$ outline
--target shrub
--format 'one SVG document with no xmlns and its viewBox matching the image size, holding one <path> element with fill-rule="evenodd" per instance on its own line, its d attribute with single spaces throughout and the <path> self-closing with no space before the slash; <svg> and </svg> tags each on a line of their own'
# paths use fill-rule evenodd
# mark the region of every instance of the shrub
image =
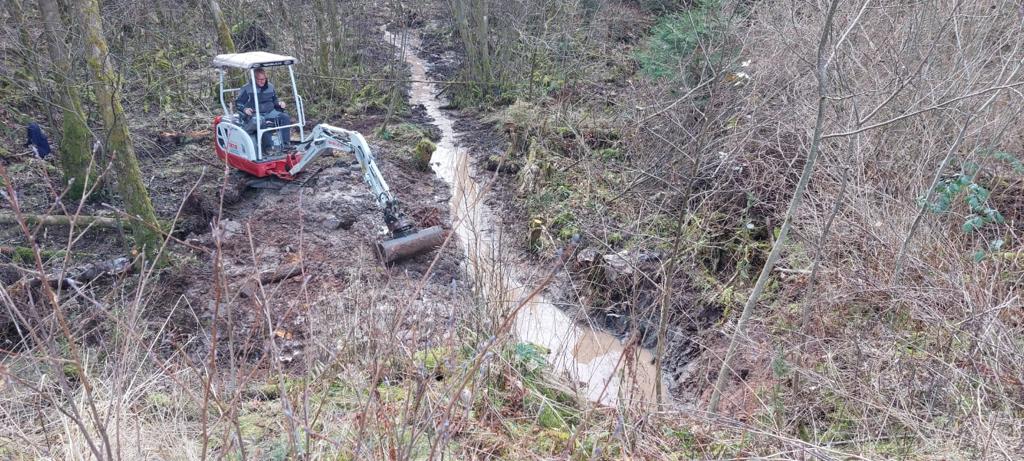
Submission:
<svg viewBox="0 0 1024 461">
<path fill-rule="evenodd" d="M 685 61 L 693 54 L 699 44 L 710 37 L 716 30 L 716 13 L 720 4 L 715 0 L 709 0 L 694 8 L 664 17 L 658 23 L 651 31 L 651 35 L 636 57 L 646 75 L 656 78 L 663 78 L 679 75 Z"/>
</svg>

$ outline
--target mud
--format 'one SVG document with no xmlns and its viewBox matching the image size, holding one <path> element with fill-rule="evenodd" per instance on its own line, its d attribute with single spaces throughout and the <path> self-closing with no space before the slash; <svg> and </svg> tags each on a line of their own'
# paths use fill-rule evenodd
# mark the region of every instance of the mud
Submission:
<svg viewBox="0 0 1024 461">
<path fill-rule="evenodd" d="M 146 315 L 157 327 L 169 318 L 162 342 L 168 354 L 182 347 L 201 357 L 208 350 L 210 324 L 217 323 L 222 334 L 234 338 L 229 355 L 223 341 L 224 354 L 256 361 L 271 353 L 280 361 L 300 363 L 307 353 L 321 354 L 335 346 L 326 340 L 342 319 L 329 317 L 376 304 L 388 313 L 389 306 L 413 306 L 413 315 L 399 320 L 393 338 L 415 349 L 443 339 L 448 333 L 451 318 L 467 292 L 459 263 L 463 256 L 458 248 L 444 251 L 427 279 L 423 280 L 435 252 L 385 267 L 376 258 L 374 244 L 386 237 L 383 220 L 353 158 L 347 155 L 321 157 L 301 177 L 277 190 L 238 189 L 239 174 L 225 171 L 206 142 L 169 148 L 157 146 L 140 153 L 142 168 L 159 218 L 175 222 L 174 237 L 184 243 L 169 243 L 171 266 L 156 272 L 149 284 Z M 344 126 L 357 127 L 366 133 L 384 176 L 410 216 L 422 226 L 449 225 L 447 184 L 416 168 L 403 145 L 372 137 L 379 118 L 350 118 L 331 122 Z M 51 167 L 34 159 L 10 166 L 24 212 L 63 214 L 69 206 L 55 201 L 59 179 Z M 130 244 L 122 232 L 110 229 L 91 229 L 71 245 L 72 254 L 67 266 L 128 254 Z M 45 249 L 68 248 L 67 228 L 41 228 L 35 240 Z M 302 273 L 260 287 L 253 282 L 259 275 L 287 265 L 299 265 Z M 0 246 L 24 245 L 26 239 L 14 225 L 0 228 Z M 100 202 L 84 204 L 82 214 L 109 215 L 118 204 L 108 198 L 109 206 Z M 64 261 L 47 261 L 48 268 L 60 268 Z M 88 289 L 107 290 L 115 286 L 105 283 Z M 14 270 L 12 262 L 4 260 L 3 268 Z M 17 338 L 5 336 L 5 344 L 17 342 Z M 0 325 L 7 334 L 10 322 Z M 370 301 L 359 296 L 374 293 Z M 112 284 L 135 282 L 129 278 Z"/>
</svg>

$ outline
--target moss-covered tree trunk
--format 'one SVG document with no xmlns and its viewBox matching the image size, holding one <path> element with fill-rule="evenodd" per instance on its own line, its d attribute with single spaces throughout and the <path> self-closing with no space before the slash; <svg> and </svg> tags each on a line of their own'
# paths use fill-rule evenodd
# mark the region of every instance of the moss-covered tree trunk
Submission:
<svg viewBox="0 0 1024 461">
<path fill-rule="evenodd" d="M 215 25 L 217 30 L 218 44 L 222 53 L 236 53 L 237 49 L 232 37 L 231 30 L 218 0 L 208 0 L 207 4 L 212 14 Z M 235 87 L 241 86 L 245 83 L 245 79 L 242 73 L 235 70 L 229 70 L 226 84 Z"/>
<path fill-rule="evenodd" d="M 54 66 L 53 74 L 56 90 L 56 95 L 62 114 L 62 126 L 59 150 L 60 164 L 67 190 L 66 196 L 69 200 L 78 201 L 90 190 L 96 190 L 96 167 L 93 163 L 89 131 L 83 110 L 79 90 L 72 82 L 72 63 L 65 41 L 64 32 L 67 28 L 62 21 L 56 0 L 38 0 L 38 4 L 45 28 L 48 50 Z"/>
<path fill-rule="evenodd" d="M 223 13 L 218 0 L 207 0 L 208 7 L 211 11 L 217 30 L 218 43 L 223 53 L 236 53 L 236 48 L 231 33 L 230 28 Z"/>
<path fill-rule="evenodd" d="M 130 221 L 136 247 L 152 259 L 160 245 L 160 232 L 154 209 L 142 179 L 123 108 L 121 92 L 119 87 L 120 77 L 111 63 L 99 13 L 98 0 L 74 0 L 79 14 L 85 42 L 87 63 L 93 75 L 93 82 L 99 110 L 105 126 L 104 139 L 107 150 L 112 156 L 118 187 L 127 212 L 135 218 Z"/>
</svg>

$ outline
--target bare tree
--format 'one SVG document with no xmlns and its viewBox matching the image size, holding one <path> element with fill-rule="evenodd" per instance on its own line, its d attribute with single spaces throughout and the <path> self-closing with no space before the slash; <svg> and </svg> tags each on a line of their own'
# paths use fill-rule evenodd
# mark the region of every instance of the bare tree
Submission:
<svg viewBox="0 0 1024 461">
<path fill-rule="evenodd" d="M 453 14 L 453 20 L 466 52 L 467 79 L 474 82 L 478 92 L 486 90 L 493 77 L 491 62 L 490 35 L 489 0 L 449 0 L 449 6 Z"/>
<path fill-rule="evenodd" d="M 151 258 L 156 256 L 160 247 L 161 237 L 159 225 L 147 190 L 143 182 L 122 103 L 121 78 L 112 65 L 103 29 L 97 0 L 76 0 L 74 4 L 82 22 L 87 52 L 86 58 L 93 77 L 93 84 L 104 125 L 104 138 L 107 150 L 112 156 L 120 195 L 125 204 L 126 210 L 131 216 L 131 226 L 136 246 Z"/>
<path fill-rule="evenodd" d="M 90 139 L 91 134 L 87 125 L 78 87 L 72 82 L 73 68 L 69 51 L 62 31 L 67 30 L 60 15 L 57 3 L 53 0 L 38 0 L 38 6 L 42 16 L 47 39 L 47 46 L 51 60 L 54 65 L 53 77 L 55 82 L 59 107 L 62 112 L 62 127 L 59 150 L 62 170 L 68 190 L 65 196 L 71 200 L 79 200 L 91 189 L 95 188 L 97 179 Z"/>
<path fill-rule="evenodd" d="M 820 37 L 815 71 L 818 84 L 817 90 L 818 101 L 817 114 L 809 152 L 802 173 L 791 200 L 778 236 L 772 246 L 771 251 L 745 304 L 740 318 L 737 323 L 719 371 L 709 404 L 709 412 L 713 413 L 717 411 L 720 398 L 729 377 L 733 374 L 730 365 L 735 354 L 740 337 L 745 334 L 745 328 L 772 272 L 783 248 L 795 214 L 802 201 L 805 189 L 813 172 L 821 141 L 822 129 L 828 97 L 828 71 L 829 59 L 826 54 L 831 38 L 833 21 L 839 0 L 833 0 L 829 5 Z"/>
</svg>

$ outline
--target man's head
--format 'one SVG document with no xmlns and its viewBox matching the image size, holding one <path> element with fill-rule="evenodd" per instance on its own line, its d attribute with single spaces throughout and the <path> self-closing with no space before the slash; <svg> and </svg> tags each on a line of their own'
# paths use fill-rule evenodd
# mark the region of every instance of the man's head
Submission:
<svg viewBox="0 0 1024 461">
<path fill-rule="evenodd" d="M 258 87 L 264 87 L 267 82 L 267 78 L 265 70 L 261 68 L 254 69 L 254 75 L 255 81 Z"/>
</svg>

